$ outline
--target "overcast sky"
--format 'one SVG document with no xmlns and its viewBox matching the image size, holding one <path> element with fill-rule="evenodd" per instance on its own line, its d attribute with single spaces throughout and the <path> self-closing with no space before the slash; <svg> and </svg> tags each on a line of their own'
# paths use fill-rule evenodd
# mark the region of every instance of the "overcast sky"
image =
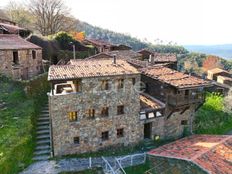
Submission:
<svg viewBox="0 0 232 174">
<path fill-rule="evenodd" d="M 131 35 L 142 39 L 146 37 L 149 41 L 153 41 L 158 38 L 163 40 L 176 42 L 179 44 L 221 44 L 232 43 L 232 0 L 65 0 L 66 4 L 71 10 L 72 15 L 81 20 L 89 23 L 98 26 L 118 32 L 127 33 Z M 4 7 L 10 0 L 0 0 L 0 6 Z"/>
</svg>

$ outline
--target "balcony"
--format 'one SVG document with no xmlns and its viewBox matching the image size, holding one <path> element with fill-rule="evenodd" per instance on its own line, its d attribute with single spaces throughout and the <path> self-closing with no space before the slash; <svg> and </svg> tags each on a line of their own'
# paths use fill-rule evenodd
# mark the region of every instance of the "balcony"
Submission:
<svg viewBox="0 0 232 174">
<path fill-rule="evenodd" d="M 189 105 L 197 103 L 203 103 L 205 99 L 205 97 L 204 93 L 192 93 L 192 94 L 185 96 L 187 95 L 169 95 L 168 98 L 167 103 L 172 106 L 176 107 Z"/>
</svg>

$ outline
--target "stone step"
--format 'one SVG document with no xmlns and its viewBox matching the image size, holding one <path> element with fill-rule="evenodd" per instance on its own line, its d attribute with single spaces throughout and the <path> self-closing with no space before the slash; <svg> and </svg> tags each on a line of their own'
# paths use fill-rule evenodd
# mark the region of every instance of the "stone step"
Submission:
<svg viewBox="0 0 232 174">
<path fill-rule="evenodd" d="M 42 113 L 44 114 L 40 114 L 39 117 L 39 118 L 44 117 L 49 117 L 49 114 L 47 113 Z"/>
<path fill-rule="evenodd" d="M 36 135 L 49 134 L 50 132 L 50 130 L 48 129 L 46 130 L 40 130 L 36 132 L 38 134 Z"/>
<path fill-rule="evenodd" d="M 38 120 L 38 122 L 43 121 L 49 121 L 50 118 L 48 117 L 40 117 L 36 120 Z"/>
<path fill-rule="evenodd" d="M 50 151 L 51 153 L 50 149 L 47 149 L 43 150 L 38 150 L 34 152 L 35 157 L 37 155 L 50 155 Z"/>
<path fill-rule="evenodd" d="M 48 113 L 50 112 L 46 109 L 45 109 L 41 111 L 42 114 L 47 113 Z"/>
<path fill-rule="evenodd" d="M 42 144 L 46 145 L 44 144 L 50 144 L 50 140 L 48 139 L 44 139 L 46 140 L 39 140 L 35 143 L 38 145 L 44 145 Z"/>
<path fill-rule="evenodd" d="M 39 147 L 38 145 L 35 149 L 36 151 L 41 150 L 50 150 L 50 146 L 48 145 L 40 145 Z"/>
<path fill-rule="evenodd" d="M 38 132 L 40 130 L 49 130 L 49 126 L 47 125 L 41 125 L 37 127 Z"/>
<path fill-rule="evenodd" d="M 33 160 L 36 161 L 42 161 L 47 160 L 51 157 L 48 155 L 40 155 L 33 157 Z"/>
<path fill-rule="evenodd" d="M 38 123 L 37 121 L 37 126 L 48 125 L 51 123 L 48 121 L 39 121 Z"/>
<path fill-rule="evenodd" d="M 48 134 L 43 134 L 45 135 L 40 135 L 36 137 L 37 140 L 46 139 L 50 139 L 50 135 Z"/>
</svg>

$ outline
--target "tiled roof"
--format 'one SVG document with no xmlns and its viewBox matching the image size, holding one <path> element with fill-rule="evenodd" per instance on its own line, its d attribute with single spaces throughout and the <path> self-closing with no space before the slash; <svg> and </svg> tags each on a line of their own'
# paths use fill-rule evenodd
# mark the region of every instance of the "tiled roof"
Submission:
<svg viewBox="0 0 232 174">
<path fill-rule="evenodd" d="M 215 69 L 211 69 L 207 71 L 213 74 L 215 74 L 223 72 L 230 73 L 225 70 L 218 68 L 213 68 Z"/>
<path fill-rule="evenodd" d="M 154 62 L 158 62 L 156 63 L 161 62 L 176 62 L 177 60 L 176 55 L 175 54 L 165 53 L 154 53 Z"/>
<path fill-rule="evenodd" d="M 97 59 L 93 60 L 76 60 L 73 64 L 69 65 L 63 65 L 57 66 L 59 65 L 54 65 L 49 68 L 48 79 L 49 80 L 55 80 L 72 79 L 83 78 L 92 77 L 105 76 L 126 75 L 135 74 L 139 74 L 139 71 L 124 60 L 117 60 L 116 63 L 117 64 L 113 64 L 112 60 L 106 59 Z"/>
<path fill-rule="evenodd" d="M 11 34 L 16 34 L 21 30 L 26 30 L 26 29 L 19 27 L 15 25 L 12 25 L 4 23 L 0 23 L 0 28 L 4 29 L 4 30 L 9 32 Z"/>
<path fill-rule="evenodd" d="M 85 41 L 89 42 L 95 45 L 102 46 L 109 46 L 113 45 L 109 42 L 102 40 L 98 39 L 88 38 L 89 39 L 85 39 Z"/>
<path fill-rule="evenodd" d="M 95 59 L 108 58 L 113 58 L 113 56 L 108 54 L 104 52 L 100 52 L 102 53 L 99 53 L 95 55 L 85 58 L 86 59 Z M 74 59 L 73 61 L 75 61 Z M 72 62 L 71 63 L 72 65 Z"/>
<path fill-rule="evenodd" d="M 130 59 L 142 57 L 142 55 L 132 50 L 119 50 L 115 51 L 111 51 L 106 53 L 112 56 L 115 55 L 116 55 L 117 58 L 124 59 Z"/>
<path fill-rule="evenodd" d="M 42 48 L 32 43 L 25 40 L 19 36 L 18 35 L 10 34 L 0 34 L 0 50 L 9 49 L 40 49 Z"/>
<path fill-rule="evenodd" d="M 158 53 L 151 50 L 146 49 L 142 49 L 142 50 L 137 51 L 138 53 L 143 54 L 143 53 L 150 54 L 154 57 L 154 62 L 156 63 L 163 62 L 161 63 L 168 62 L 176 62 L 177 60 L 176 55 L 171 53 Z"/>
<path fill-rule="evenodd" d="M 206 86 L 210 86 L 210 82 L 204 80 L 193 76 L 188 75 L 166 67 L 155 66 L 153 67 L 145 68 L 141 70 L 143 74 L 157 80 L 175 87 L 180 88 L 186 88 L 197 87 Z"/>
<path fill-rule="evenodd" d="M 148 154 L 150 155 L 157 156 L 187 160 L 192 162 L 198 165 L 207 171 L 213 174 L 230 174 L 232 170 L 232 163 L 231 165 L 232 157 L 232 136 L 214 135 L 192 135 L 192 136 L 181 139 L 169 144 L 160 147 L 156 149 L 151 150 Z"/>
<path fill-rule="evenodd" d="M 164 104 L 160 101 L 146 94 L 140 94 L 140 104 L 141 110 L 152 109 L 161 109 L 165 107 L 165 104 Z"/>
</svg>

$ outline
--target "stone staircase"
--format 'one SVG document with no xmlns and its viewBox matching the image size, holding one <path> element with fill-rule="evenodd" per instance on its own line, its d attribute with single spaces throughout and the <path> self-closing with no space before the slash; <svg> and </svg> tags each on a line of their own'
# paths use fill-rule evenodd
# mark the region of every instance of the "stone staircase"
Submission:
<svg viewBox="0 0 232 174">
<path fill-rule="evenodd" d="M 36 146 L 33 159 L 35 161 L 40 161 L 47 160 L 50 158 L 51 154 L 50 134 L 50 119 L 49 115 L 48 104 L 46 104 L 43 108 L 43 109 L 37 119 L 36 134 Z"/>
</svg>

